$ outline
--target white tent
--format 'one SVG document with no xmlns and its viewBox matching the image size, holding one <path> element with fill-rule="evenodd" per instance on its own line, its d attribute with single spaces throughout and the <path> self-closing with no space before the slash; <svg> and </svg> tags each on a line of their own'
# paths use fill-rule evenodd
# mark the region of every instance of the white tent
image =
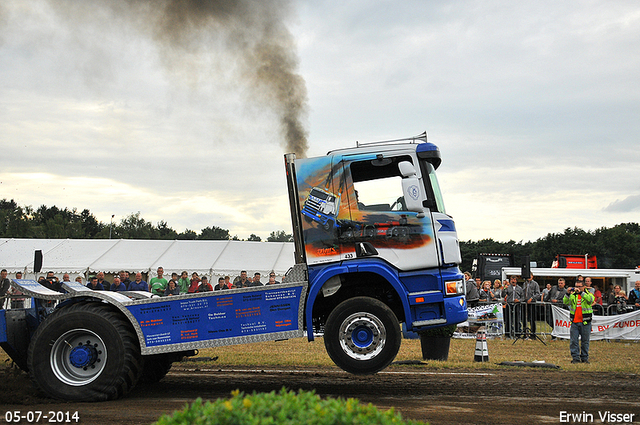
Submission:
<svg viewBox="0 0 640 425">
<path fill-rule="evenodd" d="M 211 281 L 215 282 L 217 276 L 229 275 L 233 277 L 239 274 L 241 270 L 247 270 L 251 276 L 255 272 L 259 272 L 264 276 L 273 271 L 280 277 L 294 264 L 294 245 L 289 242 L 266 242 L 182 240 L 80 239 L 14 239 L 0 238 L 0 269 L 6 269 L 11 274 L 20 271 L 24 273 L 26 278 L 33 278 L 34 254 L 35 250 L 41 250 L 43 254 L 42 272 L 52 271 L 56 274 L 85 275 L 90 272 L 102 271 L 109 275 L 124 269 L 132 273 L 139 272 L 148 273 L 153 277 L 159 265 L 163 267 L 166 276 L 174 272 L 180 273 L 185 269 L 190 275 L 193 271 L 211 276 Z"/>
</svg>

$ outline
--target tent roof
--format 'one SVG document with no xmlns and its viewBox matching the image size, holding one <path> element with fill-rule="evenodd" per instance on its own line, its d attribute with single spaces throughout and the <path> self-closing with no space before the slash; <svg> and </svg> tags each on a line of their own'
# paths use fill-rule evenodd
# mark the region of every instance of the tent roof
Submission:
<svg viewBox="0 0 640 425">
<path fill-rule="evenodd" d="M 167 240 L 143 240 L 121 239 L 113 248 L 105 252 L 90 265 L 89 268 L 96 271 L 101 271 L 113 273 L 122 270 L 126 270 L 132 273 L 149 271 L 152 265 L 170 246 L 175 241 Z"/>
<path fill-rule="evenodd" d="M 171 270 L 179 273 L 183 270 L 191 272 L 205 273 L 209 271 L 217 258 L 218 258 L 228 245 L 229 241 L 195 241 L 177 240 L 150 266 L 151 270 L 157 270 L 161 265 L 165 271 Z"/>
<path fill-rule="evenodd" d="M 33 264 L 35 250 L 42 250 L 43 253 L 47 252 L 62 242 L 62 240 L 22 239 L 3 239 L 0 239 L 0 268 L 8 269 L 8 272 L 24 271 L 25 267 L 30 263 Z"/>
<path fill-rule="evenodd" d="M 158 266 L 162 266 L 166 274 L 184 271 L 215 275 L 238 274 L 242 270 L 266 274 L 272 270 L 282 276 L 294 263 L 294 248 L 291 242 L 254 242 L 218 240 L 204 241 L 175 240 L 89 239 L 14 239 L 0 238 L 0 268 L 5 268 L 11 273 L 18 271 L 33 272 L 34 250 L 43 250 L 43 271 L 53 271 L 57 274 L 64 273 L 83 273 L 87 271 L 102 271 L 106 273 L 114 273 L 124 269 L 130 272 L 150 272 L 154 276 Z"/>
<path fill-rule="evenodd" d="M 43 252 L 43 261 L 42 270 L 49 271 L 54 271 L 54 273 L 83 273 L 87 268 L 87 264 L 91 264 L 96 258 L 96 254 L 106 252 L 112 248 L 117 242 L 117 240 L 66 240 L 61 240 L 61 241 L 51 249 Z M 30 253 L 31 260 L 28 264 L 28 269 L 33 269 L 33 252 Z"/>
</svg>

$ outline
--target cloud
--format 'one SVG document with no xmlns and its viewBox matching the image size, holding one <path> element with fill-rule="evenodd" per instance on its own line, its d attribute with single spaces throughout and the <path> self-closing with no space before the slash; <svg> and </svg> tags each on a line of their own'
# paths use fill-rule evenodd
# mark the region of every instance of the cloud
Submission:
<svg viewBox="0 0 640 425">
<path fill-rule="evenodd" d="M 607 207 L 603 208 L 603 211 L 613 213 L 625 212 L 640 211 L 640 195 L 631 195 L 621 200 L 617 199 L 617 200 L 609 204 Z"/>
<path fill-rule="evenodd" d="M 584 147 L 571 153 L 587 160 L 588 151 L 603 140 L 616 139 L 616 144 L 631 144 L 630 140 L 612 135 L 628 128 L 640 129 L 629 100 L 637 100 L 638 92 L 630 89 L 638 79 L 631 69 L 640 66 L 640 54 L 630 50 L 640 37 L 637 8 L 628 4 L 609 10 L 600 3 L 584 8 L 558 4 L 486 2 L 476 7 L 465 2 L 454 2 L 438 7 L 426 2 L 403 2 L 390 10 L 380 1 L 332 18 L 333 26 L 309 25 L 319 30 L 311 34 L 301 30 L 307 42 L 301 53 L 304 72 L 308 72 L 313 107 L 340 99 L 339 91 L 350 93 L 347 105 L 326 118 L 335 123 L 337 133 L 349 124 L 358 125 L 374 139 L 390 133 L 394 125 L 417 125 L 435 135 L 437 129 L 446 136 L 464 134 L 468 139 L 492 137 L 492 144 L 507 147 L 504 152 L 516 158 L 535 148 L 538 155 L 555 156 L 555 152 L 569 153 L 568 144 Z"/>
<path fill-rule="evenodd" d="M 305 2 L 300 15 L 306 24 L 295 31 L 301 47 L 302 70 L 309 82 L 312 134 L 333 148 L 357 140 L 364 141 L 407 136 L 427 129 L 430 140 L 439 146 L 444 162 L 438 172 L 448 212 L 453 215 L 463 239 L 497 238 L 501 240 L 530 240 L 573 226 L 591 229 L 637 219 L 622 212 L 603 214 L 601 199 L 623 198 L 637 189 L 636 165 L 640 159 L 636 138 L 640 131 L 640 74 L 634 70 L 640 67 L 640 6 L 630 3 L 618 3 L 612 8 L 600 1 L 568 5 L 550 2 L 510 3 L 492 1 L 476 4 L 465 2 L 441 3 L 411 1 L 393 4 L 386 2 L 354 3 L 323 13 L 329 3 Z M 331 13 L 332 26 L 320 24 Z"/>
<path fill-rule="evenodd" d="M 409 137 L 427 130 L 430 140 L 439 146 L 444 160 L 438 174 L 449 213 L 455 217 L 462 239 L 533 239 L 574 226 L 590 229 L 637 220 L 637 165 L 640 161 L 637 142 L 640 126 L 640 7 L 634 3 L 596 1 L 567 4 L 555 2 L 388 2 L 282 1 L 282 10 L 264 19 L 280 18 L 272 31 L 288 30 L 287 46 L 298 51 L 300 61 L 286 61 L 306 81 L 308 92 L 309 154 L 315 156 L 362 141 Z M 133 1 L 68 3 L 12 0 L 0 5 L 0 65 L 4 79 L 0 87 L 1 197 L 13 198 L 20 204 L 88 208 L 102 220 L 139 211 L 147 221 L 165 220 L 176 230 L 221 226 L 242 237 L 290 228 L 282 159 L 281 109 L 265 102 L 273 97 L 257 95 L 251 82 L 235 78 L 248 69 L 230 49 L 245 39 L 233 39 L 236 29 L 221 33 L 206 9 L 201 17 L 175 11 L 191 31 L 176 30 L 169 42 L 161 35 L 161 12 L 169 5 L 223 4 L 214 2 Z M 261 5 L 245 16 L 250 21 L 270 12 L 269 5 Z M 26 184 L 25 175 L 43 173 L 38 184 Z M 233 2 L 241 8 L 254 3 Z M 230 19 L 232 26 L 247 20 Z"/>
</svg>

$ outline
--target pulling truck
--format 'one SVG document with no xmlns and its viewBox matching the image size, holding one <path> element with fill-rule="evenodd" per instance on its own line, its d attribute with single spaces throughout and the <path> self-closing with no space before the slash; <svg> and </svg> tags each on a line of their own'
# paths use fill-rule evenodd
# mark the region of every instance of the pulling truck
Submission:
<svg viewBox="0 0 640 425">
<path fill-rule="evenodd" d="M 0 344 L 18 366 L 29 373 L 34 385 L 47 396 L 68 400 L 98 401 L 118 398 L 128 393 L 139 381 L 154 382 L 165 376 L 172 363 L 202 348 L 302 337 L 311 341 L 321 333 L 328 353 L 337 366 L 353 374 L 373 374 L 387 367 L 395 358 L 401 343 L 401 323 L 415 333 L 467 320 L 460 252 L 454 221 L 445 211 L 435 172 L 441 162 L 440 151 L 422 135 L 408 139 L 360 144 L 353 148 L 333 151 L 319 158 L 296 159 L 294 154 L 284 155 L 295 248 L 295 265 L 286 273 L 282 284 L 164 297 L 142 292 L 93 291 L 74 282 L 63 285 L 64 293 L 52 291 L 32 280 L 12 280 L 11 285 L 32 299 L 30 308 L 0 310 Z M 323 220 L 308 220 L 301 206 L 319 193 L 333 193 L 331 217 L 335 225 L 327 226 Z M 384 228 L 384 238 L 361 231 L 340 231 L 351 223 L 359 228 Z M 400 224 L 411 232 L 387 232 L 389 227 Z"/>
</svg>

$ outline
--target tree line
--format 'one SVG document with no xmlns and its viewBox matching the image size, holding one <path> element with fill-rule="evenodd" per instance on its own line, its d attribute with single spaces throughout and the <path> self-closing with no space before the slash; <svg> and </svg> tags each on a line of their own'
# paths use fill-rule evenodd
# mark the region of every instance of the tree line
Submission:
<svg viewBox="0 0 640 425">
<path fill-rule="evenodd" d="M 640 225 L 636 223 L 621 223 L 610 228 L 604 227 L 590 231 L 586 231 L 577 227 L 565 229 L 563 233 L 549 233 L 533 242 L 516 242 L 512 240 L 508 242 L 499 242 L 492 239 L 486 239 L 476 242 L 472 241 L 460 242 L 460 246 L 463 262 L 461 266 L 462 270 L 471 270 L 472 261 L 481 253 L 502 254 L 511 254 L 515 261 L 515 265 L 519 266 L 523 257 L 529 255 L 532 262 L 536 262 L 538 267 L 550 267 L 557 254 L 596 255 L 599 268 L 632 269 L 640 264 Z"/>
<path fill-rule="evenodd" d="M 87 208 L 79 212 L 76 208 L 70 209 L 66 208 L 62 209 L 55 206 L 50 207 L 43 205 L 36 209 L 30 206 L 20 206 L 13 200 L 1 199 L 0 204 L 0 237 L 7 238 L 96 239 L 104 239 L 108 238 L 121 239 L 202 240 L 240 240 L 236 235 L 231 236 L 229 230 L 214 226 L 208 226 L 199 232 L 189 229 L 179 232 L 170 227 L 166 221 L 160 221 L 155 225 L 141 217 L 140 212 L 132 213 L 117 222 L 111 223 L 99 222 Z M 267 238 L 266 242 L 287 242 L 293 240 L 291 235 L 282 230 L 272 232 Z M 246 240 L 253 241 L 261 241 L 262 237 L 252 234 Z"/>
<path fill-rule="evenodd" d="M 0 203 L 0 238 L 42 238 L 103 239 L 107 238 L 124 239 L 239 240 L 237 236 L 231 236 L 229 230 L 214 226 L 209 226 L 198 232 L 188 229 L 178 233 L 163 220 L 154 225 L 140 216 L 140 212 L 130 214 L 116 223 L 101 223 L 87 208 L 79 212 L 75 209 L 41 206 L 35 209 L 30 206 L 22 207 L 13 200 L 2 199 Z M 511 254 L 519 266 L 522 257 L 529 255 L 531 261 L 535 261 L 538 267 L 549 267 L 557 254 L 597 255 L 599 268 L 634 268 L 640 264 L 640 225 L 636 223 L 622 223 L 610 228 L 603 227 L 595 230 L 583 230 L 577 227 L 565 229 L 563 233 L 551 233 L 532 242 L 515 241 L 501 242 L 489 238 L 478 241 L 459 241 L 463 260 L 461 270 L 470 270 L 473 261 L 480 253 Z M 266 242 L 283 242 L 292 241 L 292 235 L 282 230 L 272 231 Z M 253 241 L 261 241 L 262 237 L 252 234 L 246 240 Z"/>
</svg>

